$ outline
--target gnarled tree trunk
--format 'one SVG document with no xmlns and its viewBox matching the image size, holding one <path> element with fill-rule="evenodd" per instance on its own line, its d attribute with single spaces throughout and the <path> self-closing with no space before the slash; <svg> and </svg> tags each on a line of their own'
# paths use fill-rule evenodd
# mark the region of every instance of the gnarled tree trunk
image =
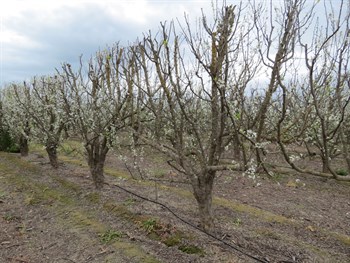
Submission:
<svg viewBox="0 0 350 263">
<path fill-rule="evenodd" d="M 49 160 L 52 167 L 56 169 L 58 168 L 58 164 L 57 149 L 58 143 L 52 142 L 47 142 L 46 147 L 46 151 L 48 154 Z"/>
<path fill-rule="evenodd" d="M 101 189 L 103 188 L 104 180 L 104 166 L 105 158 L 101 157 L 102 158 L 98 158 L 98 160 L 93 160 L 91 165 L 90 166 L 90 172 L 95 185 L 96 189 Z"/>
<path fill-rule="evenodd" d="M 96 188 L 97 189 L 99 190 L 103 188 L 104 182 L 104 167 L 106 156 L 109 150 L 106 137 L 102 137 L 104 138 L 96 138 L 86 145 L 85 147 L 87 151 L 88 157 L 88 163 L 90 170 L 91 175 Z"/>
<path fill-rule="evenodd" d="M 197 202 L 198 206 L 198 210 L 200 219 L 200 223 L 199 227 L 208 232 L 213 226 L 213 218 L 211 209 L 212 205 L 212 195 L 213 185 L 216 171 L 208 171 L 210 172 L 205 172 L 197 176 L 192 176 L 192 185 L 194 193 L 194 196 Z"/>
</svg>

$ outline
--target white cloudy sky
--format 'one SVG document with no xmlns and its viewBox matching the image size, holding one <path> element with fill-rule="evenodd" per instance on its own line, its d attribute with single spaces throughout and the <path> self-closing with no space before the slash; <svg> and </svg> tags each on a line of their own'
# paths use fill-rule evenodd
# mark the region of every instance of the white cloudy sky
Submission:
<svg viewBox="0 0 350 263">
<path fill-rule="evenodd" d="M 161 21 L 183 18 L 185 12 L 193 19 L 200 17 L 202 7 L 205 13 L 210 14 L 212 0 L 0 0 L 0 87 L 11 82 L 20 82 L 36 75 L 52 74 L 64 61 L 74 65 L 82 53 L 87 59 L 98 50 L 119 41 L 123 44 L 131 43 L 135 41 L 137 37 L 142 37 L 142 33 L 149 30 L 156 31 Z M 226 0 L 227 4 L 237 4 L 238 0 Z M 328 0 L 338 4 L 341 0 Z M 318 0 L 307 0 L 311 3 Z M 272 0 L 276 3 L 281 0 Z"/>
<path fill-rule="evenodd" d="M 160 21 L 183 18 L 185 12 L 189 13 L 192 18 L 199 16 L 202 8 L 210 10 L 212 0 L 96 0 L 15 0 L 5 1 L 1 0 L 0 5 L 0 30 L 1 52 L 0 57 L 1 63 L 0 68 L 0 86 L 13 81 L 22 81 L 35 75 L 51 74 L 63 62 L 75 63 L 81 54 L 88 57 L 99 49 L 120 41 L 124 44 L 135 41 L 137 37 L 142 37 L 142 33 L 151 29 L 156 31 Z"/>
</svg>

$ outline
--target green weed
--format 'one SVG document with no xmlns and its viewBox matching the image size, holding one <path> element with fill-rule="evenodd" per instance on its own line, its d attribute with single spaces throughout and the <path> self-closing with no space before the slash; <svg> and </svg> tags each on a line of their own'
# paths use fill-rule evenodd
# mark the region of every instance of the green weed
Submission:
<svg viewBox="0 0 350 263">
<path fill-rule="evenodd" d="M 156 229 L 157 223 L 156 219 L 151 218 L 149 219 L 148 219 L 142 222 L 142 225 L 145 230 L 149 233 L 150 233 Z"/>
<path fill-rule="evenodd" d="M 233 220 L 233 224 L 237 227 L 239 227 L 242 223 L 242 222 L 240 218 L 236 218 Z"/>
<path fill-rule="evenodd" d="M 110 229 L 108 230 L 102 234 L 99 235 L 102 243 L 106 244 L 110 243 L 115 240 L 122 237 L 123 234 L 121 232 L 117 231 L 115 231 Z"/>
<path fill-rule="evenodd" d="M 184 234 L 179 231 L 177 231 L 170 236 L 166 238 L 166 239 L 162 242 L 169 247 L 176 246 L 180 244 L 181 244 L 182 241 L 184 237 Z"/>
<path fill-rule="evenodd" d="M 347 176 L 349 173 L 346 169 L 342 168 L 340 168 L 335 171 L 337 175 L 343 176 Z"/>
<path fill-rule="evenodd" d="M 179 250 L 180 250 L 185 253 L 190 254 L 197 254 L 204 255 L 204 253 L 203 249 L 200 248 L 194 245 L 181 245 L 180 247 L 179 245 Z"/>
</svg>

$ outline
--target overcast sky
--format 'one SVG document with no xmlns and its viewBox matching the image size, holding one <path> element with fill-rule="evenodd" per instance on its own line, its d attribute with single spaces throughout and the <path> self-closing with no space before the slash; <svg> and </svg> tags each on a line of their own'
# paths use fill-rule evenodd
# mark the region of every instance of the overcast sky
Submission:
<svg viewBox="0 0 350 263">
<path fill-rule="evenodd" d="M 65 62 L 75 65 L 78 61 L 79 56 L 82 55 L 87 59 L 98 50 L 119 41 L 125 45 L 132 43 L 145 32 L 149 30 L 157 31 L 160 21 L 170 20 L 178 18 L 183 21 L 184 13 L 189 14 L 190 18 L 194 20 L 200 16 L 202 7 L 206 14 L 211 14 L 211 0 L 10 0 L 6 1 L 0 0 L 0 86 L 13 82 L 21 82 L 37 75 L 53 74 L 56 68 L 60 68 L 61 63 Z M 227 4 L 237 4 L 238 0 L 226 0 Z M 328 0 L 334 2 L 336 9 L 340 0 Z M 309 0 L 311 3 L 318 0 Z M 275 3 L 280 1 L 274 0 Z"/>
<path fill-rule="evenodd" d="M 211 5 L 211 0 L 92 0 L 11 0 L 9 1 L 0 1 L 1 26 L 0 31 L 1 51 L 0 58 L 1 62 L 0 79 L 0 86 L 7 83 L 25 80 L 35 75 L 41 75 L 50 74 L 64 62 L 75 64 L 81 54 L 88 58 L 98 50 L 119 41 L 123 44 L 131 43 L 135 41 L 137 37 L 142 37 L 142 33 L 149 30 L 156 31 L 161 21 L 184 17 L 184 11 L 194 18 L 199 16 L 202 8 L 210 11 Z"/>
</svg>

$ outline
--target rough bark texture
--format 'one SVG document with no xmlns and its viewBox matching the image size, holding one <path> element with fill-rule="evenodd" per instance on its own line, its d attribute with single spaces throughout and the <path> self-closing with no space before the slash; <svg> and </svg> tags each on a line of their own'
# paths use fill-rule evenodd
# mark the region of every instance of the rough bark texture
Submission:
<svg viewBox="0 0 350 263">
<path fill-rule="evenodd" d="M 94 163 L 91 167 L 90 165 L 90 170 L 96 189 L 101 189 L 103 188 L 104 180 L 104 160 L 101 160 L 96 163 Z"/>
<path fill-rule="evenodd" d="M 47 151 L 50 163 L 53 168 L 57 169 L 58 167 L 57 149 L 57 145 L 49 144 L 46 147 L 46 151 Z"/>
<path fill-rule="evenodd" d="M 325 173 L 330 173 L 330 171 L 328 167 L 329 164 L 328 164 L 326 159 L 322 156 L 322 172 Z"/>
<path fill-rule="evenodd" d="M 197 177 L 192 179 L 192 184 L 195 198 L 197 202 L 200 220 L 200 224 L 199 227 L 208 232 L 213 226 L 213 218 L 211 210 L 212 204 L 212 194 L 213 186 L 215 175 L 215 171 L 211 171 L 206 173 L 202 174 Z"/>
<path fill-rule="evenodd" d="M 95 184 L 96 189 L 102 189 L 104 184 L 104 167 L 106 156 L 108 152 L 109 149 L 107 145 L 107 140 L 105 137 L 100 140 L 97 138 L 88 145 L 87 144 L 86 148 L 88 155 L 88 163 L 94 184 Z"/>
</svg>

